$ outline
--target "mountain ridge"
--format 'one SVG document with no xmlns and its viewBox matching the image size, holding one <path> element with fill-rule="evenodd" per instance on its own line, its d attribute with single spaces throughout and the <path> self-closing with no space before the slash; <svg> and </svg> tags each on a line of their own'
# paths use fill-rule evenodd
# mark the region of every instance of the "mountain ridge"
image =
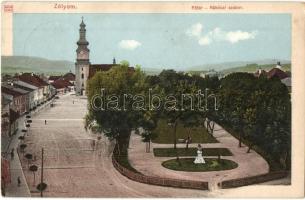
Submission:
<svg viewBox="0 0 305 200">
<path fill-rule="evenodd" d="M 75 63 L 65 60 L 52 60 L 44 58 L 39 57 L 23 56 L 1 56 L 1 70 L 3 74 L 13 74 L 21 72 L 25 72 L 44 73 L 50 75 L 64 74 L 70 71 L 74 73 Z M 268 69 L 273 66 L 275 66 L 278 61 L 282 63 L 285 67 L 285 69 L 290 69 L 290 61 L 286 60 L 266 59 L 261 60 L 251 61 L 245 61 L 227 62 L 221 63 L 207 64 L 190 67 L 183 71 L 193 71 L 202 72 L 207 71 L 213 69 L 220 72 L 228 73 L 240 71 L 245 72 L 252 72 L 261 66 L 266 67 Z M 150 75 L 159 74 L 163 69 L 148 67 L 147 68 L 143 67 L 143 71 Z"/>
<path fill-rule="evenodd" d="M 34 72 L 38 73 L 55 74 L 59 74 L 66 73 L 70 71 L 74 72 L 74 63 L 70 61 L 64 60 L 51 60 L 44 58 L 39 57 L 23 56 L 1 56 L 1 69 L 2 73 L 12 74 L 20 72 Z"/>
</svg>

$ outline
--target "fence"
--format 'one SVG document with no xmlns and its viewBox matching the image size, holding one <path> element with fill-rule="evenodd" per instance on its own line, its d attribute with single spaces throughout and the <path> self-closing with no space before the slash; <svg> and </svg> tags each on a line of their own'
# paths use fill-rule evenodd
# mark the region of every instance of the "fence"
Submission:
<svg viewBox="0 0 305 200">
<path fill-rule="evenodd" d="M 125 168 L 118 163 L 115 157 L 116 156 L 112 156 L 112 161 L 114 166 L 121 174 L 134 181 L 147 184 L 163 186 L 174 187 L 182 188 L 195 189 L 204 190 L 208 190 L 208 182 L 195 181 L 185 180 L 166 178 L 157 177 L 142 175 L 144 174 L 137 173 Z"/>
<path fill-rule="evenodd" d="M 244 186 L 261 183 L 269 181 L 278 179 L 283 178 L 287 176 L 289 172 L 287 171 L 277 171 L 273 172 L 270 172 L 266 174 L 255 176 L 242 178 L 229 180 L 219 183 L 219 186 L 224 189 L 237 187 Z"/>
</svg>

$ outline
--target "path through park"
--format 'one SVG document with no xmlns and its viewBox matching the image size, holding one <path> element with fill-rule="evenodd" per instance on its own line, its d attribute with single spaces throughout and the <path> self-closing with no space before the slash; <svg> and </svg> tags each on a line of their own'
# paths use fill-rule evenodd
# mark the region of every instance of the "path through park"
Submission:
<svg viewBox="0 0 305 200">
<path fill-rule="evenodd" d="M 176 171 L 165 168 L 161 165 L 162 162 L 168 160 L 173 159 L 173 157 L 155 157 L 153 154 L 153 148 L 173 148 L 173 144 L 158 144 L 154 143 L 152 144 L 150 153 L 145 153 L 145 144 L 141 140 L 141 136 L 137 135 L 133 133 L 130 140 L 129 151 L 129 159 L 132 166 L 143 174 L 154 176 L 183 179 L 188 180 L 208 181 L 211 189 L 216 189 L 218 183 L 224 180 L 253 176 L 267 173 L 269 169 L 268 163 L 258 154 L 253 149 L 250 153 L 246 153 L 248 147 L 244 143 L 240 149 L 238 146 L 238 140 L 217 124 L 215 124 L 215 131 L 213 135 L 220 143 L 208 143 L 202 144 L 204 148 L 227 148 L 232 152 L 233 156 L 223 156 L 222 158 L 231 160 L 237 163 L 238 167 L 234 169 L 221 171 L 201 172 L 192 172 Z M 188 146 L 190 147 L 197 147 L 198 144 L 193 143 Z M 185 148 L 185 144 L 178 144 L 177 147 Z"/>
</svg>

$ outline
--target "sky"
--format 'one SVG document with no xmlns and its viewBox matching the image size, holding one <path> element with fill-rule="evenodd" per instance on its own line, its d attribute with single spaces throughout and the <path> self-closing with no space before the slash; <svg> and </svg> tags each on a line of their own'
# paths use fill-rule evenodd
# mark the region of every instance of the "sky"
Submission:
<svg viewBox="0 0 305 200">
<path fill-rule="evenodd" d="M 14 14 L 13 23 L 13 54 L 17 55 L 41 57 L 54 60 L 66 60 L 74 62 L 76 58 L 76 43 L 79 38 L 79 25 L 83 15 L 86 26 L 90 52 L 90 60 L 91 64 L 111 63 L 114 56 L 117 61 L 126 60 L 132 65 L 138 64 L 147 68 L 168 68 L 183 69 L 194 66 L 205 64 L 239 61 L 249 61 L 267 59 L 273 59 L 290 60 L 291 54 L 291 14 Z"/>
</svg>

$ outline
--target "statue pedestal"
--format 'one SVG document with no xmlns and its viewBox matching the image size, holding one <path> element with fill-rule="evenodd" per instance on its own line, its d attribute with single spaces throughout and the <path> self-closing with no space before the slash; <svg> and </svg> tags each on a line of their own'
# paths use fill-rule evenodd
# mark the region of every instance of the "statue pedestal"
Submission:
<svg viewBox="0 0 305 200">
<path fill-rule="evenodd" d="M 204 158 L 202 156 L 202 151 L 200 150 L 197 151 L 197 156 L 194 161 L 195 164 L 204 164 L 205 162 Z"/>
</svg>

